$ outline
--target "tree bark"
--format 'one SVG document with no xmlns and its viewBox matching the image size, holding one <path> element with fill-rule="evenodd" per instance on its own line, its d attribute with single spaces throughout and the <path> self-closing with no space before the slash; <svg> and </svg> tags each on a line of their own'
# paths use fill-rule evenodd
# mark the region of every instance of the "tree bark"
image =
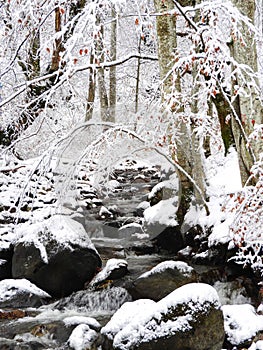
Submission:
<svg viewBox="0 0 263 350">
<path fill-rule="evenodd" d="M 245 89 L 246 95 L 239 96 L 235 101 L 234 106 L 236 117 L 232 119 L 232 128 L 238 153 L 241 172 L 241 177 L 243 185 L 246 183 L 250 175 L 250 170 L 255 161 L 259 159 L 259 153 L 263 150 L 262 140 L 251 141 L 248 147 L 247 140 L 244 134 L 241 130 L 241 125 L 247 137 L 253 130 L 254 124 L 263 124 L 263 113 L 262 102 L 257 94 L 248 86 L 243 84 L 243 89 Z M 258 71 L 258 66 L 256 46 L 254 38 L 249 32 L 247 28 L 242 28 L 242 32 L 244 43 L 240 42 L 240 38 L 234 38 L 232 42 L 231 49 L 233 56 L 238 63 L 248 65 L 256 74 Z M 245 1 L 239 0 L 232 0 L 233 4 L 254 23 L 254 18 L 256 6 L 255 0 L 249 0 Z M 235 85 L 241 85 L 242 83 L 237 75 L 236 78 Z M 259 84 L 255 77 L 255 81 Z M 248 77 L 247 81 L 251 80 Z"/>
<path fill-rule="evenodd" d="M 110 112 L 111 116 L 110 121 L 114 122 L 115 120 L 116 109 L 117 95 L 117 83 L 116 70 L 116 66 L 112 66 L 111 68 L 110 66 L 109 85 L 109 100 Z M 114 4 L 112 4 L 112 16 L 111 29 L 110 46 L 111 54 L 110 54 L 112 62 L 113 61 L 115 61 L 117 57 L 117 23 L 116 12 Z"/>
<path fill-rule="evenodd" d="M 174 54 L 177 47 L 176 24 L 176 16 L 167 14 L 167 12 L 174 9 L 174 2 L 171 0 L 166 1 L 158 0 L 154 0 L 155 6 L 157 14 L 164 12 L 164 15 L 158 15 L 156 20 L 158 41 L 158 47 L 160 74 L 163 86 L 163 103 L 167 98 L 172 90 L 179 95 L 181 91 L 181 83 L 179 75 L 175 78 L 172 74 L 172 69 L 175 57 Z M 190 175 L 194 178 L 199 188 L 204 192 L 204 175 L 200 150 L 200 143 L 193 131 L 193 129 L 189 122 L 185 122 L 177 118 L 184 110 L 179 100 L 173 104 L 172 111 L 175 116 L 175 121 L 179 129 L 179 133 L 182 135 L 179 142 L 175 145 L 171 145 L 171 148 L 176 150 L 175 154 L 171 153 L 171 157 Z M 180 225 L 183 223 L 185 215 L 193 198 L 194 193 L 196 204 L 203 202 L 199 197 L 199 194 L 194 189 L 193 182 L 180 171 L 181 196 L 177 216 Z M 168 137 L 172 141 L 172 128 L 171 133 Z M 197 106 L 192 106 L 193 112 Z"/>
</svg>

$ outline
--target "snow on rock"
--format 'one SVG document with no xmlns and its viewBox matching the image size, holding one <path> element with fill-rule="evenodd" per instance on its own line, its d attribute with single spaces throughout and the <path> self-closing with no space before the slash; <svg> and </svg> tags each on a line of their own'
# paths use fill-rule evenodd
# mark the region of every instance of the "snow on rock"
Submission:
<svg viewBox="0 0 263 350">
<path fill-rule="evenodd" d="M 118 279 L 122 277 L 127 274 L 127 270 L 128 264 L 126 260 L 122 259 L 119 259 L 113 258 L 108 260 L 105 266 L 94 278 L 91 282 L 89 286 L 91 287 L 96 286 L 106 281 L 107 280 L 111 280 Z"/>
<path fill-rule="evenodd" d="M 161 192 L 161 199 L 164 200 L 173 197 L 178 194 L 179 188 L 179 181 L 178 177 L 176 173 L 172 173 L 169 177 L 169 179 L 160 182 L 153 187 L 151 191 L 148 195 L 148 199 L 151 201 L 153 199 Z"/>
<path fill-rule="evenodd" d="M 116 312 L 112 317 L 110 321 L 102 328 L 101 333 L 109 338 L 109 339 L 113 340 L 116 334 L 123 329 L 128 325 L 135 319 L 139 320 L 144 314 L 153 310 L 156 304 L 153 300 L 147 299 L 140 299 L 138 300 L 124 303 Z"/>
<path fill-rule="evenodd" d="M 152 348 L 152 350 L 165 349 L 167 350 L 181 348 L 202 349 L 221 350 L 224 337 L 223 320 L 219 299 L 217 293 L 214 288 L 206 284 L 200 283 L 190 283 L 177 289 L 155 304 L 147 302 L 149 307 L 137 309 L 142 301 L 133 302 L 128 305 L 124 304 L 117 314 L 115 314 L 107 325 L 102 329 L 102 333 L 113 340 L 113 348 L 120 350 Z"/>
<path fill-rule="evenodd" d="M 177 174 L 175 173 L 170 175 L 169 179 L 163 181 L 154 186 L 152 190 L 148 196 L 151 206 L 145 209 L 144 213 L 144 228 L 149 235 L 151 239 L 156 237 L 168 227 L 173 227 L 178 225 L 176 218 L 176 214 L 178 209 L 179 201 L 179 186 Z"/>
<path fill-rule="evenodd" d="M 140 278 L 144 278 L 156 273 L 160 273 L 168 269 L 176 269 L 182 273 L 186 275 L 190 276 L 194 269 L 186 263 L 181 261 L 165 261 L 160 263 L 150 270 L 141 275 Z"/>
<path fill-rule="evenodd" d="M 190 266 L 186 263 L 181 261 L 164 261 L 159 264 L 150 270 L 146 272 L 141 275 L 133 282 L 130 292 L 134 298 L 148 298 L 157 301 L 161 299 L 176 289 L 188 283 L 195 282 L 197 279 L 197 275 L 195 270 Z"/>
<path fill-rule="evenodd" d="M 0 282 L 0 307 L 19 307 L 38 306 L 42 304 L 41 299 L 50 298 L 50 295 L 29 281 L 25 279 L 6 279 L 1 281 Z"/>
<path fill-rule="evenodd" d="M 94 318 L 93 317 L 81 316 L 69 316 L 65 318 L 64 317 L 63 321 L 66 326 L 72 326 L 81 324 L 85 324 L 89 326 L 92 329 L 99 331 L 101 327 L 100 323 Z"/>
<path fill-rule="evenodd" d="M 263 340 L 260 340 L 256 342 L 253 342 L 249 348 L 247 349 L 250 350 L 263 350 Z"/>
<path fill-rule="evenodd" d="M 87 324 L 80 324 L 73 330 L 68 340 L 68 343 L 71 348 L 75 350 L 80 350 L 95 349 L 95 343 L 98 337 L 98 333 L 90 328 Z"/>
<path fill-rule="evenodd" d="M 40 251 L 42 260 L 46 263 L 48 263 L 48 258 L 45 246 L 46 240 L 53 240 L 57 242 L 61 245 L 67 247 L 71 249 L 72 245 L 77 245 L 81 247 L 96 250 L 90 239 L 87 233 L 81 224 L 67 216 L 55 215 L 50 218 L 33 224 L 29 222 L 22 224 L 17 227 L 16 232 L 17 237 L 21 237 L 17 241 L 17 243 L 27 243 L 25 244 L 33 243 Z"/>
<path fill-rule="evenodd" d="M 253 306 L 248 304 L 244 304 L 242 305 L 226 305 L 222 306 L 224 318 L 225 329 L 227 337 L 228 342 L 233 346 L 238 346 L 244 344 L 256 335 L 259 331 L 263 331 L 263 316 L 257 314 Z"/>
<path fill-rule="evenodd" d="M 155 205 L 146 209 L 144 212 L 144 218 L 146 222 L 146 223 L 150 224 L 159 223 L 166 226 L 176 226 L 177 224 L 175 217 L 178 205 L 178 199 L 177 197 L 175 198 L 171 198 L 164 200 L 161 201 Z"/>
<path fill-rule="evenodd" d="M 51 218 L 35 224 L 26 223 L 18 227 L 17 232 L 19 238 L 14 247 L 14 253 L 12 263 L 12 273 L 15 278 L 21 278 L 25 277 L 53 296 L 69 295 L 72 292 L 83 288 L 85 282 L 90 281 L 101 266 L 101 260 L 87 233 L 81 224 L 66 216 L 59 215 L 55 215 Z"/>
</svg>

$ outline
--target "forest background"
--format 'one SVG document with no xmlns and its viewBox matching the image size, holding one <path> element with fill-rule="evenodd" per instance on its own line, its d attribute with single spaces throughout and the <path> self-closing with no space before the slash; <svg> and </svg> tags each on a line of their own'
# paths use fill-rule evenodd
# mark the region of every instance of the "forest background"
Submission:
<svg viewBox="0 0 263 350">
<path fill-rule="evenodd" d="M 262 272 L 263 176 L 263 135 L 262 78 L 263 67 L 262 46 L 262 0 L 204 1 L 170 0 L 112 1 L 108 0 L 46 1 L 9 0 L 0 2 L 1 10 L 0 44 L 1 120 L 0 139 L 2 172 L 15 172 L 19 161 L 32 160 L 28 171 L 24 173 L 24 183 L 18 196 L 16 214 L 26 203 L 30 179 L 38 170 L 39 182 L 55 158 L 63 178 L 58 185 L 58 196 L 65 197 L 72 185 L 81 163 L 88 164 L 88 173 L 96 173 L 98 187 L 107 180 L 115 164 L 126 157 L 148 151 L 165 159 L 179 178 L 178 202 L 175 211 L 177 222 L 183 229 L 188 212 L 194 207 L 199 215 L 209 217 L 211 209 L 206 169 L 207 162 L 211 161 L 216 172 L 219 159 L 236 149 L 243 189 L 226 195 L 222 200 L 222 210 L 232 218 L 227 228 L 233 245 L 237 247 L 236 261 Z M 207 232 L 214 225 L 208 220 L 202 222 Z"/>
</svg>

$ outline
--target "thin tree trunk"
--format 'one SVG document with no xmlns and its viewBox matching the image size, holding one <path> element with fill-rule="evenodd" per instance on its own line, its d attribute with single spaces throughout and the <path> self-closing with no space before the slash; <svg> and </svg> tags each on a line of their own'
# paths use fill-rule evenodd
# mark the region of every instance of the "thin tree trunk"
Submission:
<svg viewBox="0 0 263 350">
<path fill-rule="evenodd" d="M 62 37 L 60 36 L 61 37 L 56 37 L 55 40 L 53 50 L 52 59 L 51 63 L 50 72 L 53 72 L 58 70 L 60 65 L 60 55 L 62 51 L 64 51 L 63 43 L 62 41 Z M 60 32 L 62 28 L 60 7 L 58 6 L 56 6 L 55 11 L 55 33 L 59 33 Z"/>
<path fill-rule="evenodd" d="M 162 80 L 163 92 L 163 101 L 165 104 L 166 100 L 172 89 L 180 94 L 181 88 L 179 75 L 173 82 L 171 68 L 172 70 L 174 59 L 174 53 L 177 46 L 176 25 L 176 16 L 167 15 L 167 12 L 174 9 L 174 5 L 172 0 L 165 1 L 159 0 L 154 1 L 156 12 L 160 13 L 164 12 L 166 14 L 157 17 L 156 22 L 158 42 L 158 51 L 160 72 L 160 76 Z M 180 121 L 179 126 L 182 136 L 180 141 L 177 145 L 173 145 L 171 141 L 171 156 L 187 173 L 191 174 L 191 165 L 189 162 L 190 157 L 189 140 L 189 130 L 186 124 Z M 180 173 L 180 177 L 181 195 L 179 207 L 177 213 L 179 223 L 182 224 L 185 215 L 188 209 L 193 192 L 193 185 L 184 174 Z M 179 104 L 172 106 L 174 107 L 173 112 L 178 113 L 182 112 L 182 108 Z M 169 141 L 173 139 L 172 130 L 168 136 Z M 173 152 L 176 148 L 176 153 Z"/>
<path fill-rule="evenodd" d="M 109 96 L 110 116 L 110 120 L 111 122 L 115 122 L 116 109 L 117 95 L 117 83 L 116 70 L 116 66 L 112 66 L 111 68 L 110 66 L 109 81 Z M 111 59 L 112 61 L 116 60 L 117 56 L 117 24 L 116 11 L 113 3 L 112 6 L 112 12 L 111 33 Z"/>
<path fill-rule="evenodd" d="M 137 63 L 136 81 L 135 96 L 135 113 L 139 112 L 138 111 L 139 99 L 139 94 L 140 78 L 140 74 L 141 62 L 140 58 L 138 58 Z M 141 51 L 141 44 L 142 40 L 140 35 L 139 39 L 138 48 L 138 53 L 142 52 Z"/>
<path fill-rule="evenodd" d="M 96 71 L 90 70 L 89 73 L 89 83 L 88 90 L 87 103 L 86 112 L 85 121 L 89 121 L 92 118 L 93 114 L 95 97 L 96 85 Z M 90 64 L 93 64 L 94 62 L 94 55 L 91 55 L 90 58 Z"/>
</svg>

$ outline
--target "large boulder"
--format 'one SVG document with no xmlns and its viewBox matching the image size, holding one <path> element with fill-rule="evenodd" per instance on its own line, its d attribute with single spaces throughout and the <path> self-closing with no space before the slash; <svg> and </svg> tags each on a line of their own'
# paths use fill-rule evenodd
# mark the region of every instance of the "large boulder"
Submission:
<svg viewBox="0 0 263 350">
<path fill-rule="evenodd" d="M 143 274 L 136 279 L 133 283 L 129 291 L 132 296 L 136 299 L 143 298 L 148 298 L 157 301 L 161 299 L 176 289 L 180 287 L 185 284 L 197 281 L 197 274 L 193 268 L 186 263 L 181 261 L 164 261 L 153 268 L 149 271 Z"/>
<path fill-rule="evenodd" d="M 56 215 L 51 218 L 42 222 L 34 224 L 24 224 L 16 231 L 21 238 L 15 244 L 12 262 L 12 272 L 13 278 L 26 278 L 51 295 L 57 297 L 66 296 L 77 290 L 83 289 L 84 284 L 92 279 L 101 265 L 101 260 L 96 250 L 90 240 L 82 225 L 67 217 Z"/>
<path fill-rule="evenodd" d="M 102 349 L 131 350 L 158 350 L 162 349 L 169 350 L 221 350 L 224 339 L 224 328 L 223 317 L 217 293 L 214 288 L 209 285 L 201 283 L 191 283 L 178 288 L 160 301 L 145 308 L 141 307 L 140 309 L 131 303 L 128 311 L 126 303 L 115 313 L 109 323 L 104 326 L 100 332 L 106 338 Z M 124 321 L 127 317 L 128 321 Z"/>
</svg>

